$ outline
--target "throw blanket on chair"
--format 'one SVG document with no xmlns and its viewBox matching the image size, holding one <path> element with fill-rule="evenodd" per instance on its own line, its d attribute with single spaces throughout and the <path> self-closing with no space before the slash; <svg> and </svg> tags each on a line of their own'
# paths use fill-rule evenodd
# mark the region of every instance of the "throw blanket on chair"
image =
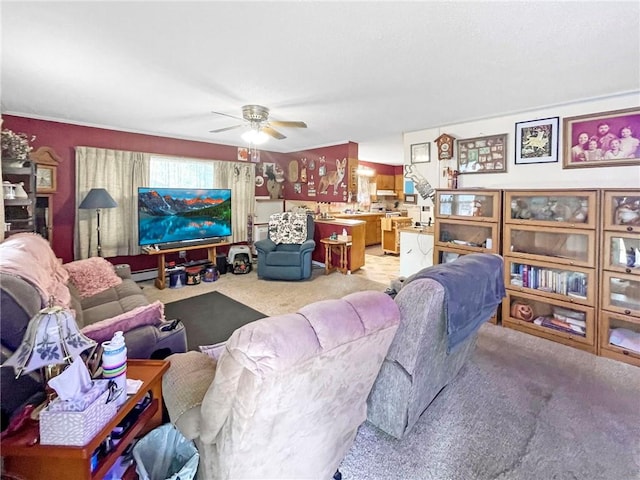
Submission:
<svg viewBox="0 0 640 480">
<path fill-rule="evenodd" d="M 503 260 L 501 256 L 493 254 L 478 253 L 465 255 L 450 263 L 440 264 L 426 268 L 407 278 L 402 285 L 402 288 L 415 279 L 430 278 L 441 284 L 445 290 L 444 306 L 447 323 L 448 343 L 448 352 L 450 353 L 492 316 L 505 295 L 503 267 Z"/>
<path fill-rule="evenodd" d="M 302 244 L 307 238 L 307 213 L 301 213 L 283 212 L 270 215 L 268 230 L 270 239 L 277 244 Z"/>
</svg>

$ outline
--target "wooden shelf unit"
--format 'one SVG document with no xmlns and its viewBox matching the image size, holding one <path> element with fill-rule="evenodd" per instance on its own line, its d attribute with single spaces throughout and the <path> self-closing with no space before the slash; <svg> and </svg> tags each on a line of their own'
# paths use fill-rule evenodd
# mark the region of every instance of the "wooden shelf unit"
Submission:
<svg viewBox="0 0 640 480">
<path fill-rule="evenodd" d="M 38 422 L 33 421 L 18 433 L 3 440 L 1 445 L 5 471 L 20 478 L 34 479 L 39 478 L 67 478 L 77 480 L 99 480 L 105 476 L 126 448 L 135 438 L 145 434 L 162 423 L 162 376 L 169 367 L 169 363 L 162 360 L 128 360 L 128 377 L 144 381 L 137 393 L 129 397 L 126 403 L 121 406 L 115 416 L 87 445 L 79 447 L 33 444 L 33 439 L 38 439 L 39 427 Z M 152 401 L 111 451 L 102 458 L 95 469 L 91 472 L 91 458 L 93 454 L 114 429 L 147 393 L 151 391 Z M 126 473 L 131 476 L 132 465 Z"/>
<path fill-rule="evenodd" d="M 593 353 L 597 353 L 597 335 L 596 308 L 598 296 L 598 260 L 597 239 L 600 211 L 600 191 L 592 190 L 504 190 L 503 209 L 503 254 L 505 261 L 505 285 L 508 293 L 502 304 L 502 325 Z"/>
<path fill-rule="evenodd" d="M 640 334 L 640 189 L 630 189 L 626 190 L 603 190 L 602 217 L 603 230 L 600 243 L 602 284 L 599 317 L 598 355 L 640 366 L 640 351 L 619 345 L 616 337 L 629 332 Z"/>
<path fill-rule="evenodd" d="M 12 159 L 2 159 L 2 181 L 7 181 L 13 184 L 19 183 L 23 183 L 23 188 L 27 194 L 27 198 L 4 199 L 4 208 L 5 222 L 10 224 L 10 230 L 5 231 L 5 238 L 16 233 L 35 231 L 36 180 L 36 176 L 35 163 L 29 160 L 21 160 L 23 166 L 12 166 L 18 160 Z"/>
</svg>

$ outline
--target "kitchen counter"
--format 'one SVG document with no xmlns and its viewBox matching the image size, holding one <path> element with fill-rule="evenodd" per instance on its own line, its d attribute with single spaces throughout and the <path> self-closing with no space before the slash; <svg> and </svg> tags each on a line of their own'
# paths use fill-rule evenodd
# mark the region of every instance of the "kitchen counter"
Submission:
<svg viewBox="0 0 640 480">
<path fill-rule="evenodd" d="M 325 264 L 325 249 L 320 240 L 328 237 L 333 233 L 342 234 L 343 230 L 346 230 L 347 234 L 352 236 L 351 246 L 349 247 L 347 257 L 347 270 L 353 272 L 365 265 L 365 239 L 366 223 L 364 219 L 344 218 L 327 219 L 319 218 L 315 220 L 315 227 L 314 238 L 316 245 L 312 255 L 312 259 L 317 262 Z M 338 259 L 336 258 L 333 263 L 338 265 Z"/>
<path fill-rule="evenodd" d="M 358 219 L 366 222 L 365 235 L 365 246 L 380 244 L 382 239 L 381 226 L 381 221 L 385 216 L 385 212 L 361 212 L 363 213 L 340 214 L 334 214 L 335 219 Z"/>
</svg>

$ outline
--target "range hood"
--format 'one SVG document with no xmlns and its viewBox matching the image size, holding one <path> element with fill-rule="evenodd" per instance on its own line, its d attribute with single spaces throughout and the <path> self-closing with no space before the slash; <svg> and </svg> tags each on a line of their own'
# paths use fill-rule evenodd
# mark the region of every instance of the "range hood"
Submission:
<svg viewBox="0 0 640 480">
<path fill-rule="evenodd" d="M 397 195 L 395 191 L 391 190 L 377 190 L 376 192 L 376 196 L 387 196 L 396 197 Z"/>
</svg>

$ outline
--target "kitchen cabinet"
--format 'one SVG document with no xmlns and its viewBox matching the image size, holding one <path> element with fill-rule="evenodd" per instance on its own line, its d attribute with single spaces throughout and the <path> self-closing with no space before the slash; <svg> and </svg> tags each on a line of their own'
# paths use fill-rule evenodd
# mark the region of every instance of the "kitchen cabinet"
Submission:
<svg viewBox="0 0 640 480">
<path fill-rule="evenodd" d="M 394 176 L 394 189 L 396 193 L 397 197 L 401 202 L 404 201 L 404 179 L 402 174 L 398 174 Z"/>
<path fill-rule="evenodd" d="M 640 366 L 640 189 L 632 190 L 605 190 L 603 194 L 601 252 L 602 289 L 598 322 L 598 351 L 601 356 Z"/>
<path fill-rule="evenodd" d="M 597 229 L 600 205 L 599 190 L 510 190 L 504 192 L 503 213 L 503 254 L 505 261 L 505 286 L 508 293 L 502 304 L 502 325 L 596 354 L 597 344 L 596 302 L 598 297 L 597 242 Z"/>
<path fill-rule="evenodd" d="M 394 175 L 379 174 L 375 176 L 376 190 L 395 190 L 395 179 Z"/>
</svg>

